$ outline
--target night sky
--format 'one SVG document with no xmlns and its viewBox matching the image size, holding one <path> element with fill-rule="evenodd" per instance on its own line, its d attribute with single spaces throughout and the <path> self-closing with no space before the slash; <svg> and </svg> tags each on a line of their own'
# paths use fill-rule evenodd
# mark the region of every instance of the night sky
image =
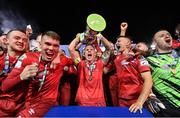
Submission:
<svg viewBox="0 0 180 118">
<path fill-rule="evenodd" d="M 116 0 L 60 0 L 53 1 L 55 0 L 42 0 L 44 1 L 36 0 L 0 0 L 0 24 L 2 28 L 3 20 L 8 20 L 19 26 L 21 24 L 22 28 L 28 24 L 31 24 L 34 31 L 34 35 L 40 32 L 46 31 L 47 30 L 51 30 L 55 31 L 61 35 L 62 39 L 61 44 L 69 44 L 71 40 L 75 37 L 76 33 L 84 31 L 86 26 L 86 19 L 89 14 L 93 13 L 97 13 L 101 15 L 105 18 L 107 25 L 106 29 L 101 33 L 114 43 L 119 33 L 119 26 L 121 22 L 126 21 L 129 25 L 128 29 L 127 34 L 133 37 L 134 42 L 143 41 L 150 42 L 153 33 L 162 28 L 168 30 L 174 37 L 174 29 L 177 24 L 180 23 L 180 16 L 178 7 L 176 7 L 176 3 L 172 3 L 164 2 L 158 4 L 158 6 L 156 2 L 150 2 L 146 1 L 140 4 L 135 4 L 131 2 L 133 1 L 124 2 Z M 6 12 L 5 18 L 1 16 Z"/>
</svg>

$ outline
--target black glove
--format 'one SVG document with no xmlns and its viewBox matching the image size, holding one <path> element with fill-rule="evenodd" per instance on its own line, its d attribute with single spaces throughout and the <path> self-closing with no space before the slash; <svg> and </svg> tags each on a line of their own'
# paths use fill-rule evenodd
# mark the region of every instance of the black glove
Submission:
<svg viewBox="0 0 180 118">
<path fill-rule="evenodd" d="M 166 109 L 163 103 L 154 95 L 153 96 L 149 96 L 146 101 L 145 104 L 149 111 L 153 112 L 151 113 L 156 113 L 160 112 L 161 109 Z"/>
</svg>

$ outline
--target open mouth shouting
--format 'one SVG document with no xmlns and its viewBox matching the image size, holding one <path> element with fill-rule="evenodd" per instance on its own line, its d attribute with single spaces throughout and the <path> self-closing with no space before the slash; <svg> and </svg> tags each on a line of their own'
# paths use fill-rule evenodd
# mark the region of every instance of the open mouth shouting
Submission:
<svg viewBox="0 0 180 118">
<path fill-rule="evenodd" d="M 86 58 L 88 59 L 86 60 L 92 60 L 93 56 L 91 53 L 88 53 Z"/>
<path fill-rule="evenodd" d="M 165 38 L 165 43 L 169 45 L 173 44 L 172 43 L 172 42 L 171 38 Z"/>
<path fill-rule="evenodd" d="M 47 61 L 52 61 L 55 57 L 55 53 L 52 51 L 46 51 L 45 53 Z"/>
</svg>

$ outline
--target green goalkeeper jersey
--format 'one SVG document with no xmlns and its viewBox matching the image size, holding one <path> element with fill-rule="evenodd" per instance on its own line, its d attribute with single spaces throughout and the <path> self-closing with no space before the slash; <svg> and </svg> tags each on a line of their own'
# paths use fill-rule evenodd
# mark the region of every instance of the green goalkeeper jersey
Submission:
<svg viewBox="0 0 180 118">
<path fill-rule="evenodd" d="M 158 98 L 163 102 L 168 103 L 178 108 L 180 108 L 180 58 L 175 51 L 170 52 L 172 53 L 155 54 L 147 58 L 149 62 L 151 68 L 153 81 L 153 89 L 154 93 L 156 93 Z"/>
</svg>

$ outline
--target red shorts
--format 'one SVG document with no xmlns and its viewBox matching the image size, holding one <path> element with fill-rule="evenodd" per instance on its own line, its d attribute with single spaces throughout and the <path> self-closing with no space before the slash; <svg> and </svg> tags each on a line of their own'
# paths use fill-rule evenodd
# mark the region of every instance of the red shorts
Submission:
<svg viewBox="0 0 180 118">
<path fill-rule="evenodd" d="M 51 100 L 43 100 L 39 101 L 35 103 L 32 104 L 26 103 L 25 107 L 17 114 L 17 117 L 42 117 L 49 111 L 51 107 L 56 105 L 57 103 Z"/>
</svg>

